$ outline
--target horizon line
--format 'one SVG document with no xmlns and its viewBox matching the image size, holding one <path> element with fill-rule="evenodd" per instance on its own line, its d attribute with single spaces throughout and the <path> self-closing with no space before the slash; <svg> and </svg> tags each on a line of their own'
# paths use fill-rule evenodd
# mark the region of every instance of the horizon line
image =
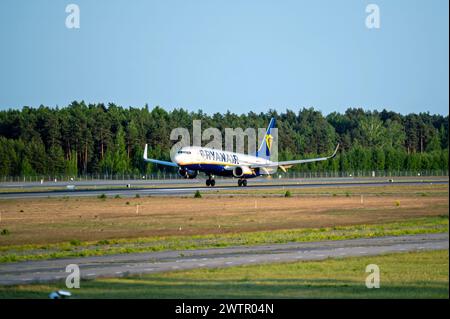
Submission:
<svg viewBox="0 0 450 319">
<path fill-rule="evenodd" d="M 384 106 L 379 108 L 375 107 L 368 108 L 360 106 L 350 106 L 346 107 L 344 112 L 336 110 L 325 114 L 320 108 L 313 106 L 298 106 L 294 108 L 285 107 L 281 110 L 270 107 L 265 110 L 267 111 L 254 111 L 250 109 L 245 113 L 236 113 L 228 109 L 222 112 L 217 111 L 215 112 L 209 112 L 205 111 L 201 108 L 197 108 L 196 110 L 192 110 L 192 108 L 178 106 L 168 107 L 157 104 L 150 106 L 148 102 L 141 106 L 134 106 L 130 105 L 126 106 L 112 102 L 87 102 L 84 100 L 75 100 L 61 107 L 57 104 L 52 106 L 41 104 L 39 106 L 27 105 L 4 108 L 0 107 L 0 112 L 7 112 L 13 110 L 17 110 L 21 111 L 25 108 L 36 109 L 43 107 L 51 109 L 62 109 L 70 107 L 73 103 L 84 104 L 87 106 L 94 105 L 96 106 L 103 105 L 108 108 L 112 105 L 125 109 L 135 108 L 136 109 L 144 109 L 148 107 L 150 111 L 156 108 L 160 108 L 168 112 L 172 112 L 175 110 L 183 110 L 189 113 L 202 113 L 211 116 L 218 113 L 223 114 L 229 113 L 237 115 L 247 115 L 251 112 L 258 114 L 266 114 L 274 111 L 281 114 L 286 113 L 289 111 L 293 112 L 305 109 L 312 109 L 319 112 L 325 116 L 329 115 L 333 113 L 343 114 L 350 109 L 361 109 L 365 112 L 369 112 L 374 113 L 374 112 L 381 113 L 382 111 L 393 112 L 404 116 L 414 114 L 421 114 L 438 115 L 448 117 L 449 113 L 444 114 L 442 113 L 431 113 L 431 111 L 424 111 L 417 113 L 412 112 L 408 113 L 404 113 L 388 108 Z"/>
</svg>

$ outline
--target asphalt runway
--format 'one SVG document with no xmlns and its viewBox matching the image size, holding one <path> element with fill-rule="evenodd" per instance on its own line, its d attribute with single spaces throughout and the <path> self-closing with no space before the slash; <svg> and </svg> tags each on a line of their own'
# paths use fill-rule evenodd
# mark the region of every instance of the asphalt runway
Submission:
<svg viewBox="0 0 450 319">
<path fill-rule="evenodd" d="M 275 183 L 270 180 L 256 181 L 252 184 L 253 180 L 249 180 L 249 185 L 246 187 L 239 187 L 235 185 L 226 184 L 213 187 L 200 186 L 204 181 L 196 181 L 196 184 L 189 186 L 183 184 L 183 186 L 171 185 L 164 187 L 159 186 L 148 188 L 137 187 L 127 188 L 115 188 L 75 189 L 64 189 L 37 191 L 26 191 L 0 192 L 0 199 L 48 198 L 57 197 L 80 197 L 99 196 L 103 194 L 107 196 L 135 197 L 138 193 L 141 196 L 177 196 L 193 194 L 198 190 L 202 192 L 210 192 L 232 190 L 261 190 L 265 189 L 308 188 L 343 187 L 379 187 L 395 185 L 416 185 L 439 184 L 449 184 L 448 177 L 440 178 L 429 178 L 421 180 L 400 179 L 396 181 L 390 182 L 385 179 L 377 179 L 372 181 L 369 179 L 358 180 L 340 179 L 325 179 L 320 182 L 313 182 L 305 183 L 305 181 L 299 182 L 288 180 L 290 182 L 279 182 Z"/>
<path fill-rule="evenodd" d="M 51 189 L 61 189 L 66 188 L 68 184 L 77 187 L 125 187 L 129 185 L 136 187 L 173 185 L 184 186 L 201 186 L 205 185 L 205 179 L 200 176 L 195 179 L 186 179 L 182 178 L 170 179 L 122 179 L 118 180 L 108 179 L 78 179 L 73 181 L 67 180 L 63 180 L 51 181 L 47 180 L 42 183 L 35 181 L 0 182 L 0 189 L 6 189 L 10 188 L 19 189 L 46 188 Z M 436 181 L 449 180 L 448 176 L 404 176 L 398 177 L 379 176 L 375 177 L 314 177 L 296 178 L 258 177 L 247 181 L 252 185 L 269 184 L 277 184 L 302 183 L 311 184 L 326 183 L 385 182 L 392 179 L 398 182 Z M 237 185 L 237 179 L 227 178 L 216 178 L 216 186 L 222 186 Z"/>
<path fill-rule="evenodd" d="M 81 279 L 93 279 L 99 277 L 121 277 L 125 276 L 201 268 L 215 268 L 242 265 L 313 260 L 321 260 L 329 258 L 342 258 L 356 256 L 372 256 L 381 254 L 412 251 L 449 249 L 449 233 L 405 236 L 373 238 L 346 240 L 280 244 L 207 249 L 126 254 L 105 256 L 50 260 L 0 264 L 0 285 L 28 284 L 35 282 L 47 282 L 64 280 L 69 275 L 65 271 L 67 265 L 74 264 L 79 266 Z"/>
</svg>

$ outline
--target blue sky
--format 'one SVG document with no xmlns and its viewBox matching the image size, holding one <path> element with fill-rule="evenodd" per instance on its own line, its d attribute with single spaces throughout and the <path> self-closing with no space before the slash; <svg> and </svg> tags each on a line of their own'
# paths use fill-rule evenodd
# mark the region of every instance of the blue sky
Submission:
<svg viewBox="0 0 450 319">
<path fill-rule="evenodd" d="M 183 0 L 156 1 L 94 0 L 1 0 L 0 5 L 0 109 L 45 105 L 52 106 L 65 106 L 75 99 L 90 102 L 113 102 L 123 106 L 159 105 L 169 110 L 178 107 L 210 113 L 231 111 L 238 113 L 267 111 L 270 107 L 281 111 L 312 106 L 326 114 L 335 111 L 343 112 L 347 107 L 363 107 L 367 109 L 390 109 L 401 113 L 424 112 L 448 114 L 449 96 L 448 0 L 374 0 L 370 1 L 354 0 L 285 1 L 265 0 Z M 80 6 L 81 29 L 67 29 L 65 8 L 70 2 Z M 366 29 L 366 6 L 370 3 L 378 4 L 381 16 L 381 29 Z"/>
</svg>

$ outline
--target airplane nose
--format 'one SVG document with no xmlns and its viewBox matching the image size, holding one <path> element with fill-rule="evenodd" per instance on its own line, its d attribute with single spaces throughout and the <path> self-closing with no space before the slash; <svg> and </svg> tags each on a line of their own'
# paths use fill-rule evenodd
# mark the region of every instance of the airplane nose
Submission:
<svg viewBox="0 0 450 319">
<path fill-rule="evenodd" d="M 179 164 L 181 161 L 182 154 L 176 154 L 174 157 L 174 162 L 177 164 Z"/>
</svg>

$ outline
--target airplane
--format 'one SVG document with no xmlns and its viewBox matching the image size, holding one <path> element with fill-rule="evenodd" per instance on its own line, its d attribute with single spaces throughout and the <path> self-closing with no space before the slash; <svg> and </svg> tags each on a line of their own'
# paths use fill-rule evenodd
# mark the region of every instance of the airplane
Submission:
<svg viewBox="0 0 450 319">
<path fill-rule="evenodd" d="M 179 175 L 187 179 L 195 179 L 200 171 L 204 173 L 209 177 L 206 181 L 206 186 L 215 187 L 215 176 L 221 176 L 238 178 L 238 187 L 247 186 L 247 179 L 257 177 L 263 175 L 270 175 L 276 173 L 279 168 L 285 172 L 294 165 L 298 164 L 323 161 L 334 158 L 340 145 L 338 143 L 332 155 L 326 157 L 276 162 L 270 160 L 272 142 L 273 138 L 270 131 L 275 127 L 275 118 L 272 118 L 259 148 L 255 155 L 249 155 L 196 146 L 187 146 L 180 148 L 173 158 L 174 162 L 151 159 L 147 158 L 148 144 L 145 145 L 143 157 L 144 161 L 172 167 L 177 167 Z"/>
</svg>

